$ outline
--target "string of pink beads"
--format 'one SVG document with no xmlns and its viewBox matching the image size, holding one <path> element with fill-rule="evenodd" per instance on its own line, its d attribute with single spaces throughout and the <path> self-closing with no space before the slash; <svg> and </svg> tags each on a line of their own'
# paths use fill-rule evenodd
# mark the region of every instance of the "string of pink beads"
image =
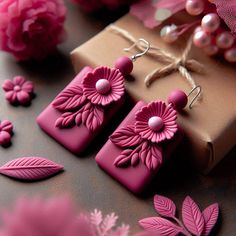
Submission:
<svg viewBox="0 0 236 236">
<path fill-rule="evenodd" d="M 232 63 L 236 62 L 236 42 L 234 37 L 229 30 L 222 21 L 216 11 L 214 13 L 214 7 L 212 7 L 213 0 L 207 0 L 209 1 L 201 0 L 186 0 L 185 7 L 186 12 L 191 15 L 196 16 L 201 15 L 201 20 L 200 25 L 196 26 L 193 35 L 193 42 L 195 46 L 202 49 L 207 55 L 212 56 L 219 54 L 224 55 L 225 60 Z M 160 33 L 163 40 L 168 43 L 174 43 L 182 33 L 180 32 L 185 32 L 181 26 L 177 26 L 173 27 L 168 25 L 163 27 Z M 209 9 L 213 9 L 212 12 L 209 13 Z M 184 25 L 190 25 L 190 23 Z M 205 11 L 207 13 L 204 15 Z"/>
</svg>

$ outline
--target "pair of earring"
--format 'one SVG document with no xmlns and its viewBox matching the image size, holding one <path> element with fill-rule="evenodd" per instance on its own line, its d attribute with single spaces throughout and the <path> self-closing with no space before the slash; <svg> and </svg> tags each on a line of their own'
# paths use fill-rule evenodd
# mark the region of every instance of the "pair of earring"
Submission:
<svg viewBox="0 0 236 236">
<path fill-rule="evenodd" d="M 183 92 L 179 90 L 175 90 L 169 95 L 167 104 L 163 101 L 155 101 L 148 103 L 141 101 L 138 102 L 104 145 L 95 158 L 98 165 L 134 193 L 138 193 L 142 191 L 156 174 L 164 161 L 168 159 L 173 151 L 183 138 L 183 132 L 176 123 L 177 117 L 177 111 L 184 109 L 188 102 L 188 96 Z M 42 129 L 61 144 L 74 153 L 78 154 L 84 151 L 95 137 L 108 123 L 112 119 L 122 106 L 124 102 L 125 86 L 125 77 L 129 75 L 133 69 L 133 62 L 138 58 L 146 54 L 150 48 L 150 44 L 145 39 L 139 39 L 138 42 L 146 45 L 146 50 L 131 57 L 121 57 L 116 60 L 114 68 L 110 68 L 105 66 L 100 66 L 94 69 L 90 67 L 85 67 L 72 81 L 37 118 L 37 122 Z"/>
</svg>

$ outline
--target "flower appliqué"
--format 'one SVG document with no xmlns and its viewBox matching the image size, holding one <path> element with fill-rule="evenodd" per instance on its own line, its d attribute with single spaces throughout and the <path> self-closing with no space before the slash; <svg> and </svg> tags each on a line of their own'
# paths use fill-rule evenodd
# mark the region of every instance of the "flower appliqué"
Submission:
<svg viewBox="0 0 236 236">
<path fill-rule="evenodd" d="M 30 81 L 24 80 L 26 79 L 22 76 L 16 76 L 12 79 L 14 80 L 5 80 L 2 86 L 2 87 L 5 92 L 5 97 L 7 101 L 8 101 L 12 104 L 22 104 L 22 105 L 26 104 L 30 102 L 32 98 L 32 96 L 34 89 L 33 83 Z"/>
<path fill-rule="evenodd" d="M 0 145 L 5 146 L 9 144 L 10 144 L 11 140 L 12 132 L 13 134 L 12 130 L 13 132 L 13 127 L 12 123 L 8 120 L 4 120 L 0 122 Z"/>
<path fill-rule="evenodd" d="M 83 79 L 82 84 L 75 83 L 71 86 L 60 93 L 56 98 L 52 104 L 54 108 L 64 113 L 56 120 L 55 125 L 60 128 L 65 128 L 72 127 L 76 125 L 78 126 L 82 124 L 84 125 L 92 132 L 96 131 L 102 124 L 104 120 L 104 110 L 108 105 L 121 99 L 124 94 L 124 78 L 118 69 L 100 66 L 93 71 L 87 74 Z"/>
<path fill-rule="evenodd" d="M 173 138 L 178 129 L 176 121 L 177 117 L 176 111 L 174 109 L 171 104 L 167 105 L 162 101 L 156 101 L 150 103 L 146 106 L 136 113 L 135 124 L 120 128 L 115 133 L 110 136 L 110 140 L 116 145 L 124 149 L 119 156 L 115 159 L 114 164 L 115 166 L 120 167 L 134 166 L 138 165 L 141 160 L 144 165 L 150 170 L 156 170 L 158 166 L 162 164 L 162 150 L 161 143 L 164 141 L 169 140 Z"/>
</svg>

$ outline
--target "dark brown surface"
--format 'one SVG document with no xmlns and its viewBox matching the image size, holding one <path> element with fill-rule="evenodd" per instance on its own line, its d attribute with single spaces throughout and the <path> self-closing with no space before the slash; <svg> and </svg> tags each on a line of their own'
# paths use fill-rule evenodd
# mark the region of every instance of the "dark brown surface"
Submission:
<svg viewBox="0 0 236 236">
<path fill-rule="evenodd" d="M 235 221 L 236 217 L 236 173 L 235 169 L 236 163 L 235 155 L 236 150 L 232 151 L 230 155 L 208 176 L 201 176 L 197 174 L 186 165 L 180 164 L 176 161 L 163 170 L 155 181 L 152 191 L 141 197 L 134 196 L 97 167 L 93 158 L 104 141 L 94 144 L 84 156 L 77 157 L 66 150 L 40 130 L 35 121 L 37 116 L 66 84 L 72 79 L 74 75 L 69 56 L 70 51 L 101 30 L 110 20 L 103 16 L 103 20 L 85 14 L 68 2 L 68 16 L 66 25 L 68 36 L 67 40 L 60 47 L 60 53 L 56 56 L 49 59 L 44 63 L 18 63 L 9 55 L 0 52 L 0 61 L 1 65 L 0 76 L 1 82 L 5 79 L 20 74 L 35 82 L 37 95 L 30 107 L 14 107 L 5 103 L 3 91 L 0 95 L 1 104 L 0 115 L 1 119 L 7 118 L 13 121 L 15 128 L 15 133 L 12 146 L 6 149 L 0 147 L 0 164 L 21 156 L 43 156 L 65 166 L 65 172 L 47 180 L 33 183 L 25 183 L 16 181 L 0 175 L 0 206 L 3 207 L 12 203 L 20 195 L 36 195 L 49 196 L 70 193 L 77 203 L 81 204 L 88 209 L 98 208 L 107 213 L 113 211 L 119 215 L 122 222 L 130 223 L 134 233 L 139 230 L 137 220 L 144 217 L 155 215 L 152 202 L 152 197 L 155 192 L 172 198 L 177 204 L 179 210 L 186 194 L 192 196 L 203 208 L 214 202 L 219 202 L 221 209 L 221 219 L 216 230 L 217 235 L 235 235 L 236 229 Z"/>
</svg>

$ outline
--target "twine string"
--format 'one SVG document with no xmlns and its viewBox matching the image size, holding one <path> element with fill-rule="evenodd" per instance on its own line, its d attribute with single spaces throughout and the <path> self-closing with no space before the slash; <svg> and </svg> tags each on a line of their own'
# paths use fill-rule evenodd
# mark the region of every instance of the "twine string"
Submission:
<svg viewBox="0 0 236 236">
<path fill-rule="evenodd" d="M 196 88 L 197 86 L 190 72 L 194 72 L 201 73 L 203 69 L 203 65 L 194 59 L 188 59 L 188 57 L 192 47 L 192 37 L 190 37 L 184 50 L 182 54 L 178 57 L 152 44 L 146 54 L 150 55 L 160 62 L 167 65 L 161 68 L 156 68 L 146 76 L 144 81 L 147 87 L 151 85 L 156 79 L 164 77 L 171 74 L 176 71 L 180 73 L 182 77 L 184 77 L 190 85 L 192 89 Z M 106 29 L 114 33 L 135 44 L 135 47 L 139 50 L 144 50 L 146 46 L 142 42 L 138 43 L 136 38 L 132 34 L 125 30 L 117 26 L 110 24 Z"/>
</svg>

